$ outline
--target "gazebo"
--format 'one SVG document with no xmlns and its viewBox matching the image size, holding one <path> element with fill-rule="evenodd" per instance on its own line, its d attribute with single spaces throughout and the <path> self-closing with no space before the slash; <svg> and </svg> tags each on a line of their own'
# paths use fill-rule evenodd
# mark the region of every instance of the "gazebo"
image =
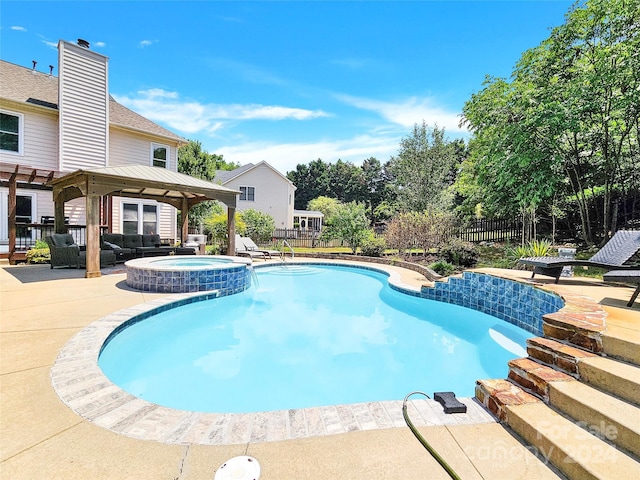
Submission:
<svg viewBox="0 0 640 480">
<path fill-rule="evenodd" d="M 237 196 L 240 192 L 214 183 L 158 167 L 136 165 L 116 167 L 103 167 L 79 170 L 49 181 L 47 185 L 53 187 L 53 195 L 55 219 L 54 228 L 56 233 L 66 233 L 64 218 L 64 206 L 66 202 L 77 198 L 86 197 L 86 278 L 100 277 L 100 201 L 104 195 L 149 199 L 169 204 L 182 212 L 182 223 L 179 227 L 180 240 L 184 242 L 188 233 L 188 211 L 195 205 L 206 200 L 219 200 L 228 207 L 228 252 L 235 252 L 235 215 Z"/>
</svg>

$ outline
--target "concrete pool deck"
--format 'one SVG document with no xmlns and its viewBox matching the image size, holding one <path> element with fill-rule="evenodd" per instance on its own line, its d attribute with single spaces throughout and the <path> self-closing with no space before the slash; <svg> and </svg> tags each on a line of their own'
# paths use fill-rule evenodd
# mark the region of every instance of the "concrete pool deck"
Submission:
<svg viewBox="0 0 640 480">
<path fill-rule="evenodd" d="M 360 431 L 301 439 L 231 445 L 174 445 L 153 441 L 133 439 L 97 426 L 79 416 L 61 402 L 51 385 L 50 372 L 58 353 L 76 333 L 91 323 L 115 311 L 169 295 L 137 291 L 127 288 L 121 268 L 95 279 L 84 279 L 84 270 L 50 270 L 48 266 L 2 266 L 0 272 L 0 477 L 15 479 L 49 478 L 168 479 L 212 479 L 219 465 L 235 455 L 252 455 L 262 466 L 262 479 L 311 479 L 348 478 L 353 479 L 450 478 L 417 441 L 406 427 Z M 457 423 L 439 426 L 422 426 L 420 431 L 463 478 L 559 478 L 501 425 L 494 423 L 462 425 Z M 638 308 L 624 308 L 633 289 L 609 286 L 590 279 L 563 279 L 560 286 L 589 296 L 600 302 L 609 314 L 609 326 L 627 338 L 640 338 L 640 312 Z M 404 283 L 418 288 L 426 280 L 415 272 L 392 267 Z M 528 276 L 527 272 L 509 271 L 509 275 Z"/>
</svg>

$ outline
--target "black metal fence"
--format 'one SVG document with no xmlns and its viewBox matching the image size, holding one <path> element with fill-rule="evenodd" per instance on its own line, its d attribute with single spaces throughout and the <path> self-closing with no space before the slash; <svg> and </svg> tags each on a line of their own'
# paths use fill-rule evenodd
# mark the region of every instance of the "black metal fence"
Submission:
<svg viewBox="0 0 640 480">
<path fill-rule="evenodd" d="M 45 224 L 16 222 L 16 250 L 20 251 L 32 248 L 38 240 L 43 240 L 48 236 L 55 232 L 53 224 L 47 223 Z M 66 225 L 67 230 L 73 237 L 76 244 L 81 245 L 86 245 L 86 225 Z M 106 226 L 100 226 L 101 234 L 108 230 Z"/>
<path fill-rule="evenodd" d="M 520 238 L 522 225 L 520 220 L 516 219 L 477 219 L 462 227 L 457 229 L 454 235 L 465 241 L 477 243 L 482 242 L 500 242 Z"/>
</svg>

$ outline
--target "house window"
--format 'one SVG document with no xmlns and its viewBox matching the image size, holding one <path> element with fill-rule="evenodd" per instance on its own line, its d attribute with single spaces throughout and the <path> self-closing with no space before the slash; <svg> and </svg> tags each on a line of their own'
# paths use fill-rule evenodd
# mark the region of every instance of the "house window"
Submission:
<svg viewBox="0 0 640 480">
<path fill-rule="evenodd" d="M 255 201 L 255 187 L 240 186 L 239 189 L 241 193 L 240 196 L 239 200 L 242 201 L 251 201 L 251 202 Z"/>
<path fill-rule="evenodd" d="M 21 154 L 22 150 L 23 116 L 19 114 L 16 114 L 4 111 L 0 111 L 0 150 Z"/>
<path fill-rule="evenodd" d="M 169 149 L 167 146 L 158 144 L 152 144 L 151 152 L 151 156 L 152 166 L 158 167 L 167 168 L 167 161 Z"/>
<path fill-rule="evenodd" d="M 153 205 L 137 203 L 122 203 L 122 232 L 125 234 L 153 234 L 158 233 L 158 209 L 157 205 Z"/>
</svg>

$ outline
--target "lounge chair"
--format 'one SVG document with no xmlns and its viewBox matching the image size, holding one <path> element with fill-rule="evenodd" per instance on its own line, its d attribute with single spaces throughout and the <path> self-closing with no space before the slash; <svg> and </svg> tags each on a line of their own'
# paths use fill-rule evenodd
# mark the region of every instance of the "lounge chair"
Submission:
<svg viewBox="0 0 640 480">
<path fill-rule="evenodd" d="M 54 234 L 46 237 L 45 240 L 49 247 L 51 268 L 58 267 L 65 267 L 86 268 L 86 251 L 76 244 L 71 234 Z M 100 250 L 100 266 L 111 265 L 116 265 L 116 254 L 111 250 Z"/>
<path fill-rule="evenodd" d="M 638 269 L 640 266 L 631 264 L 630 266 L 626 264 L 640 249 L 640 231 L 636 230 L 620 230 L 593 256 L 587 260 L 581 260 L 556 257 L 530 257 L 518 259 L 518 263 L 526 265 L 532 265 L 534 268 L 531 279 L 537 274 L 554 277 L 557 284 L 564 266 L 587 266 L 603 268 L 609 270 L 617 270 Z"/>
<path fill-rule="evenodd" d="M 610 282 L 623 283 L 637 285 L 637 287 L 635 291 L 632 295 L 629 302 L 628 301 L 627 306 L 631 307 L 636 299 L 640 293 L 640 269 L 638 270 L 617 270 L 608 272 L 603 275 L 604 282 Z"/>
<path fill-rule="evenodd" d="M 246 247 L 242 241 L 240 235 L 236 234 L 235 241 L 235 254 L 239 256 L 246 256 L 252 258 L 261 258 L 265 261 L 268 255 L 264 252 L 251 250 Z"/>
<path fill-rule="evenodd" d="M 275 250 L 264 249 L 259 247 L 251 238 L 247 237 L 241 237 L 241 241 L 247 250 L 252 251 L 263 252 L 270 260 L 272 256 L 281 256 L 282 252 Z"/>
</svg>

